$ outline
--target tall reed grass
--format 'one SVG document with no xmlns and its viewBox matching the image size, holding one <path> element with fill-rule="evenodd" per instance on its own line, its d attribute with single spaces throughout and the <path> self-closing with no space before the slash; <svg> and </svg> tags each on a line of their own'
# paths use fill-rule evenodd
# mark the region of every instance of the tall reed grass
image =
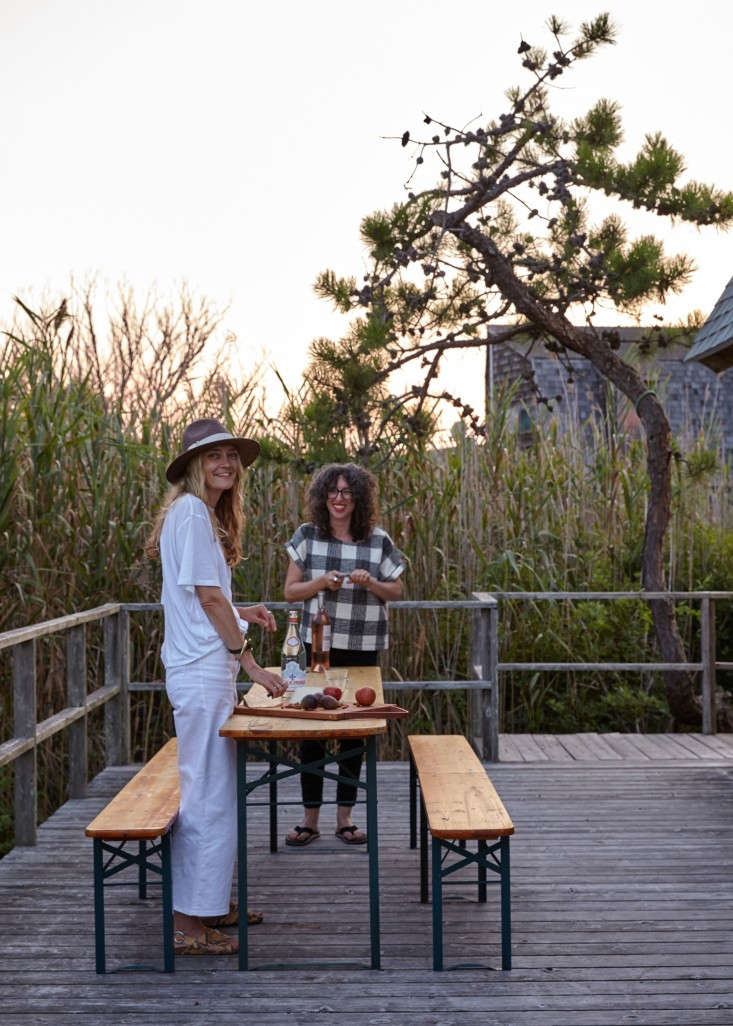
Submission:
<svg viewBox="0 0 733 1026">
<path fill-rule="evenodd" d="M 176 398 L 145 393 L 144 374 L 124 407 L 104 393 L 76 347 L 73 317 L 53 312 L 30 316 L 0 343 L 0 631 L 111 601 L 158 601 L 160 569 L 142 558 L 142 544 L 164 489 L 163 471 L 190 418 L 217 413 L 237 432 L 259 436 L 263 420 L 256 381 L 233 383 L 220 368 L 216 376 L 200 375 L 194 361 Z M 551 416 L 528 437 L 516 431 L 511 392 L 495 397 L 485 442 L 477 443 L 459 430 L 452 447 L 400 451 L 379 474 L 382 523 L 408 558 L 405 582 L 408 598 L 461 599 L 474 591 L 637 590 L 646 498 L 643 441 L 616 428 L 617 420 L 560 426 Z M 539 676 L 507 674 L 502 685 L 502 731 L 659 729 L 668 714 L 660 681 L 650 676 L 568 673 Z M 647 608 L 641 603 L 537 603 L 516 600 L 501 603 L 501 658 L 506 661 L 640 661 L 654 658 L 654 640 Z M 714 418 L 700 436 L 679 439 L 685 460 L 678 463 L 668 558 L 669 581 L 675 588 L 728 588 L 733 570 L 728 471 L 718 451 Z M 283 543 L 302 519 L 306 480 L 295 461 L 282 460 L 291 426 L 285 425 L 276 445 L 277 460 L 260 459 L 246 474 L 245 558 L 234 574 L 234 592 L 242 599 L 280 600 L 286 564 Z M 463 679 L 468 673 L 469 617 L 463 613 L 394 611 L 385 670 L 394 679 Z M 427 692 L 399 698 L 411 707 L 410 729 L 465 730 L 466 698 Z M 166 698 L 150 693 L 133 700 L 133 758 L 146 758 L 173 729 Z M 62 642 L 55 637 L 39 646 L 39 719 L 65 706 Z M 161 680 L 159 616 L 134 617 L 132 679 Z M 41 752 L 42 814 L 64 799 L 65 742 L 57 737 Z M 0 740 L 12 734 L 12 704 L 9 659 L 0 657 Z M 101 638 L 90 635 L 89 689 L 100 684 Z M 0 813 L 8 832 L 12 772 L 0 773 Z M 680 614 L 684 638 L 692 645 L 698 633 L 698 610 L 682 608 Z M 398 724 L 382 745 L 385 756 L 404 756 L 404 737 Z M 721 609 L 717 632 L 723 649 L 733 641 L 732 615 Z M 275 662 L 281 638 L 261 639 L 259 659 Z M 101 768 L 100 732 L 92 738 L 92 770 Z"/>
</svg>

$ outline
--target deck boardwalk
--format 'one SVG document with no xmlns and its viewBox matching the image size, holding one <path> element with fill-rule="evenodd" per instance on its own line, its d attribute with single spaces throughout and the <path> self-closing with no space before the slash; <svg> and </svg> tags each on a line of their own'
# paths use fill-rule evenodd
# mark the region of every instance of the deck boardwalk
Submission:
<svg viewBox="0 0 733 1026">
<path fill-rule="evenodd" d="M 606 1026 L 632 1022 L 645 1026 L 733 1024 L 733 746 L 728 738 L 667 738 L 676 748 L 624 736 L 634 759 L 607 734 L 601 744 L 583 734 L 584 761 L 572 756 L 561 734 L 528 743 L 514 736 L 507 742 L 517 760 L 488 768 L 517 829 L 512 844 L 513 971 L 462 970 L 437 974 L 431 971 L 430 907 L 419 904 L 417 853 L 408 848 L 408 772 L 404 763 L 380 763 L 380 849 L 383 971 L 322 968 L 237 973 L 234 959 L 180 958 L 174 976 L 140 972 L 94 975 L 91 842 L 83 836 L 84 826 L 133 773 L 132 767 L 106 770 L 90 784 L 88 798 L 69 801 L 40 828 L 37 848 L 15 849 L 0 862 L 0 919 L 4 944 L 0 970 L 0 1021 L 5 1026 L 188 1026 L 192 1024 L 291 1026 L 344 1022 L 364 1026 L 493 1026 Z M 368 960 L 367 863 L 364 851 L 341 846 L 331 834 L 333 809 L 326 807 L 322 819 L 323 836 L 308 848 L 268 854 L 266 808 L 255 809 L 250 864 L 253 904 L 265 912 L 267 922 L 251 931 L 251 958 L 255 963 L 296 956 Z M 499 966 L 498 889 L 492 887 L 487 904 L 480 907 L 466 889 L 448 892 L 445 908 L 446 960 L 470 957 Z M 159 957 L 159 897 L 139 903 L 132 888 L 108 893 L 108 960 L 152 960 Z M 283 813 L 280 834 L 298 817 L 297 806 Z"/>
</svg>

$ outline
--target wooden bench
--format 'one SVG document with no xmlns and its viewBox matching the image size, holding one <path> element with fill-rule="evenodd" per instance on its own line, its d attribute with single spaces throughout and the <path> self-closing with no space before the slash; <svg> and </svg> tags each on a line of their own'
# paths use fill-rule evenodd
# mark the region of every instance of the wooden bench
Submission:
<svg viewBox="0 0 733 1026">
<path fill-rule="evenodd" d="M 138 891 L 140 899 L 147 898 L 147 873 L 160 875 L 162 887 L 164 972 L 174 972 L 174 952 L 170 841 L 170 830 L 177 817 L 179 808 L 179 789 L 177 755 L 177 738 L 166 743 L 154 757 L 134 776 L 87 827 L 85 833 L 94 840 L 94 888 L 96 973 L 106 972 L 104 886 L 124 886 L 124 883 L 104 883 L 132 864 L 138 868 Z M 124 850 L 128 841 L 137 841 L 137 852 Z M 155 968 L 144 966 L 127 966 L 123 968 Z"/>
<path fill-rule="evenodd" d="M 487 871 L 497 875 L 501 890 L 502 969 L 511 970 L 510 867 L 509 856 L 509 837 L 514 831 L 514 826 L 483 766 L 464 737 L 460 735 L 410 735 L 408 739 L 411 759 L 410 788 L 411 829 L 410 844 L 415 848 L 416 794 L 418 780 L 421 794 L 420 817 L 420 865 L 421 901 L 428 902 L 427 832 L 432 836 L 433 969 L 443 970 L 442 891 L 444 878 L 473 863 L 477 866 L 478 902 L 486 902 Z M 448 853 L 456 854 L 458 859 L 447 863 Z M 469 850 L 468 841 L 476 841 L 476 851 Z M 465 963 L 451 968 L 465 968 L 475 964 Z"/>
</svg>

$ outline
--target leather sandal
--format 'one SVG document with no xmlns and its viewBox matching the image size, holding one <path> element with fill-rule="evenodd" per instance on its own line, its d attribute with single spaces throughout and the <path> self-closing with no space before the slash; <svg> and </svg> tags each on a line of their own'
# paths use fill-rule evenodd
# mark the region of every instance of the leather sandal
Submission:
<svg viewBox="0 0 733 1026">
<path fill-rule="evenodd" d="M 203 938 L 187 934 L 181 929 L 174 930 L 174 949 L 175 955 L 229 955 L 238 953 L 238 938 L 228 936 L 213 928 L 206 928 Z"/>
<path fill-rule="evenodd" d="M 286 835 L 285 844 L 291 846 L 304 846 L 310 843 L 320 836 L 320 832 L 305 826 L 296 825 L 293 829 L 296 834 L 295 839 Z"/>
<path fill-rule="evenodd" d="M 238 925 L 239 913 L 239 909 L 238 904 L 232 902 L 228 913 L 222 916 L 210 917 L 200 917 L 206 927 L 228 927 Z M 248 909 L 247 916 L 248 925 L 252 926 L 257 925 L 263 922 L 264 918 L 263 913 Z"/>
<path fill-rule="evenodd" d="M 366 833 L 359 837 L 355 836 L 356 832 L 361 829 L 357 826 L 352 824 L 338 828 L 335 832 L 335 836 L 347 845 L 361 845 L 366 843 L 367 840 Z"/>
</svg>

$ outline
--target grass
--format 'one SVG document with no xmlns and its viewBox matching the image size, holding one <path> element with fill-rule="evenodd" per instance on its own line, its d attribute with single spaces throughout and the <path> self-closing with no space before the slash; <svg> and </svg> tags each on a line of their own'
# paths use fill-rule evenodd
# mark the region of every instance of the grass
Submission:
<svg viewBox="0 0 733 1026">
<path fill-rule="evenodd" d="M 184 424 L 197 415 L 223 414 L 234 431 L 259 436 L 264 422 L 256 379 L 234 386 L 221 368 L 216 376 L 200 374 L 194 359 L 175 400 L 154 393 L 156 379 L 138 375 L 139 389 L 119 402 L 122 387 L 112 363 L 95 379 L 69 326 L 84 327 L 52 313 L 27 317 L 0 345 L 0 590 L 0 631 L 111 601 L 158 601 L 160 568 L 144 560 L 141 547 L 164 486 L 164 466 L 178 446 Z M 616 428 L 624 419 L 560 427 L 550 416 L 529 438 L 516 432 L 510 393 L 495 399 L 486 442 L 478 443 L 461 433 L 452 447 L 399 451 L 379 473 L 383 525 L 407 557 L 407 598 L 460 599 L 474 591 L 633 590 L 639 588 L 639 559 L 647 501 L 643 441 Z M 505 674 L 501 720 L 503 731 L 660 729 L 668 719 L 663 690 L 657 676 L 561 673 L 537 675 Z M 508 601 L 501 608 L 501 660 L 644 661 L 656 655 L 648 612 L 641 603 L 540 603 Z M 728 471 L 719 454 L 713 417 L 699 436 L 680 438 L 667 562 L 670 586 L 687 589 L 728 587 L 733 574 Z M 306 453 L 287 450 L 292 425 L 283 424 L 276 458 L 259 460 L 246 475 L 245 561 L 234 572 L 234 591 L 241 598 L 280 600 L 286 565 L 283 543 L 302 520 Z M 469 617 L 462 612 L 393 612 L 387 670 L 390 677 L 460 680 L 468 675 Z M 399 697 L 411 710 L 411 729 L 463 731 L 466 723 L 465 697 L 426 692 Z M 145 759 L 173 729 L 164 695 L 133 697 L 133 758 Z M 61 639 L 38 646 L 38 719 L 65 706 L 65 668 Z M 132 679 L 162 679 L 160 617 L 134 618 Z M 64 800 L 63 743 L 41 751 L 42 811 Z M 731 658 L 733 612 L 720 608 L 718 620 L 719 658 Z M 0 833 L 9 834 L 11 771 L 0 775 Z M 679 621 L 687 645 L 694 649 L 699 628 L 699 610 L 682 608 Z M 101 683 L 100 641 L 90 634 L 89 691 Z M 382 752 L 389 757 L 405 756 L 402 726 L 394 723 Z M 260 643 L 259 659 L 276 663 L 285 623 L 277 637 Z M 0 738 L 12 736 L 12 701 L 7 697 L 0 708 Z M 10 659 L 0 659 L 3 696 L 11 696 Z M 93 744 L 92 770 L 103 759 L 98 738 Z"/>
</svg>

